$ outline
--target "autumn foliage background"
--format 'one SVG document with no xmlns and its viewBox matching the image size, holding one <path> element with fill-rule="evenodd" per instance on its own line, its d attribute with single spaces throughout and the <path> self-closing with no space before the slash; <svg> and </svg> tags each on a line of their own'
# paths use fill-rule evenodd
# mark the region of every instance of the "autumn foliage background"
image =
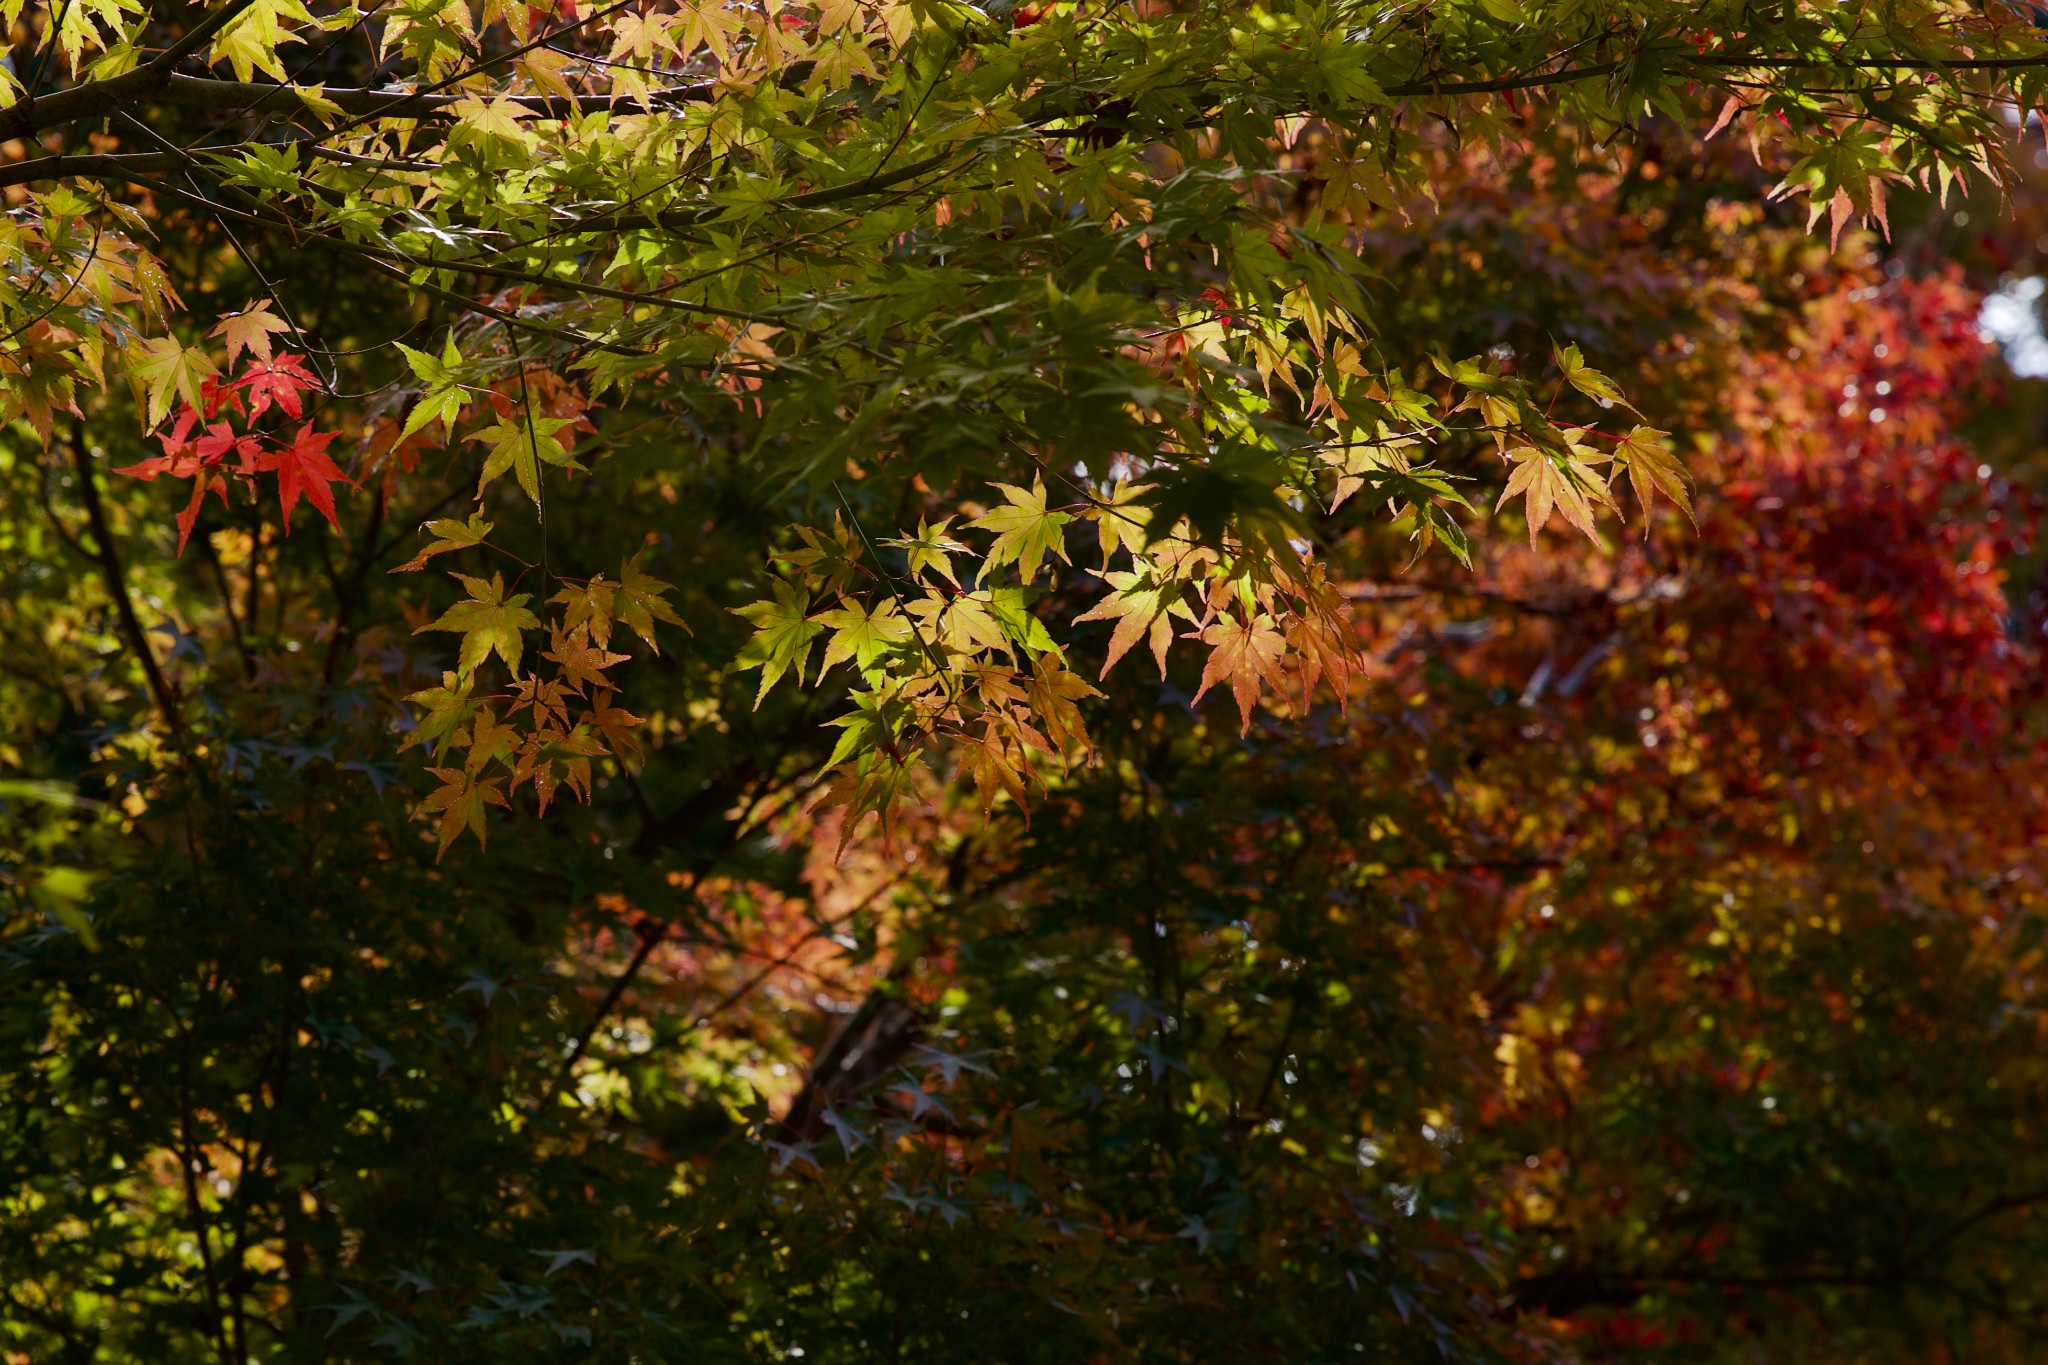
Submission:
<svg viewBox="0 0 2048 1365">
<path fill-rule="evenodd" d="M 2044 201 L 1893 196 L 1890 234 L 1810 235 L 1745 147 L 1658 123 L 1607 149 L 1562 132 L 1438 152 L 1437 204 L 1374 212 L 1360 248 L 1385 346 L 1422 338 L 1550 384 L 1553 345 L 1575 344 L 1681 445 L 1697 513 L 1530 535 L 1517 506 L 1475 518 L 1472 571 L 1379 521 L 1332 518 L 1323 549 L 1361 664 L 1340 686 L 1271 688 L 1248 724 L 1187 654 L 1157 677 L 1143 651 L 1099 679 L 1108 624 L 1072 645 L 1092 753 L 1022 802 L 943 769 L 922 776 L 890 837 L 814 798 L 837 702 L 734 672 L 776 508 L 715 424 L 742 416 L 702 411 L 707 453 L 687 478 L 655 457 L 667 429 L 540 366 L 498 382 L 501 421 L 536 392 L 561 449 L 602 435 L 608 459 L 527 515 L 509 457 L 488 512 L 524 561 L 575 579 L 625 566 L 674 589 L 604 640 L 572 705 L 610 716 L 612 678 L 634 706 L 602 754 L 511 801 L 421 812 L 442 753 L 407 699 L 453 683 L 452 585 L 394 572 L 496 457 L 370 397 L 398 362 L 346 354 L 405 308 L 371 276 L 277 277 L 335 352 L 314 357 L 265 332 L 149 444 L 118 392 L 0 451 L 0 803 L 9 905 L 0 988 L 0 1340 L 9 1361 L 360 1360 L 2032 1360 L 2044 1326 L 2043 821 L 2038 520 L 2042 399 L 1978 333 L 1983 294 L 2039 261 Z M 169 202 L 150 206 L 177 290 L 231 312 L 259 294 L 252 261 Z M 1095 527 L 1075 525 L 1054 595 L 1076 609 L 1101 599 Z M 139 658 L 98 569 L 113 539 L 153 651 Z M 1454 465 L 1483 509 L 1501 497 L 1500 464 L 1479 441 Z M 520 572 L 459 546 L 452 562 L 475 583 Z M 178 697 L 188 736 L 150 721 L 154 687 Z M 1438 390 L 1421 341 L 1393 361 Z"/>
</svg>

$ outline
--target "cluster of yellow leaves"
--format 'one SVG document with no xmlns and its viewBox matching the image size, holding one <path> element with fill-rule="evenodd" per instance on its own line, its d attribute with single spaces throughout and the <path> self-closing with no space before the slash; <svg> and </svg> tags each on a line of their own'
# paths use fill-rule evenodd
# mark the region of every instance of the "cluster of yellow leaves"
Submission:
<svg viewBox="0 0 2048 1365">
<path fill-rule="evenodd" d="M 443 674 L 442 684 L 409 697 L 424 713 L 403 747 L 429 746 L 438 760 L 453 750 L 467 752 L 461 765 L 429 768 L 442 785 L 424 801 L 422 811 L 439 816 L 439 845 L 443 854 L 465 829 L 485 840 L 487 806 L 509 807 L 511 795 L 530 784 L 539 814 L 545 812 L 560 788 L 588 801 L 594 760 L 639 761 L 638 717 L 616 704 L 616 685 L 606 672 L 631 656 L 611 651 L 615 627 L 624 626 L 658 654 L 654 623 L 684 624 L 664 597 L 671 586 L 642 572 L 637 554 L 624 562 L 617 581 L 598 576 L 566 586 L 548 600 L 560 612 L 545 624 L 528 606 L 532 595 L 509 591 L 500 573 L 489 579 L 454 573 L 469 597 L 418 630 L 459 634 L 457 669 Z M 429 524 L 436 540 L 399 571 L 417 570 L 432 556 L 483 546 L 493 526 L 474 514 L 467 523 L 449 519 Z M 509 688 L 481 697 L 475 692 L 479 672 L 494 655 L 509 675 Z M 549 641 L 538 657 L 551 668 L 529 668 L 526 633 L 546 629 Z"/>
<path fill-rule="evenodd" d="M 828 722 L 843 731 L 830 759 L 832 797 L 850 807 L 848 820 L 875 809 L 888 821 L 924 748 L 944 744 L 977 786 L 986 810 L 1002 795 L 1021 805 L 1047 780 L 1048 764 L 1062 765 L 1091 751 L 1080 704 L 1101 693 L 1068 667 L 1065 652 L 1032 609 L 1040 579 L 1055 561 L 1071 564 L 1067 530 L 1078 521 L 1093 521 L 1109 594 L 1075 621 L 1115 622 L 1103 676 L 1141 640 L 1147 640 L 1163 677 L 1176 638 L 1209 646 L 1201 690 L 1228 685 L 1247 729 L 1262 688 L 1283 682 L 1283 658 L 1292 658 L 1306 696 L 1327 673 L 1342 697 L 1352 661 L 1342 597 L 1325 581 L 1321 566 L 1297 556 L 1199 544 L 1184 521 L 1168 537 L 1152 538 L 1148 486 L 1121 481 L 1106 490 L 1081 489 L 1072 505 L 1052 506 L 1042 477 L 1028 487 L 997 483 L 1002 502 L 960 526 L 992 538 L 978 555 L 955 535 L 951 515 L 879 544 L 902 552 L 902 573 L 890 572 L 855 530 L 838 521 L 826 532 L 803 527 L 804 548 L 777 556 L 788 576 L 772 580 L 773 597 L 738 609 L 756 628 L 734 667 L 762 670 L 758 701 L 785 675 L 803 683 L 815 641 L 826 641 L 816 678 L 844 662 L 857 674 L 850 713 Z"/>
</svg>

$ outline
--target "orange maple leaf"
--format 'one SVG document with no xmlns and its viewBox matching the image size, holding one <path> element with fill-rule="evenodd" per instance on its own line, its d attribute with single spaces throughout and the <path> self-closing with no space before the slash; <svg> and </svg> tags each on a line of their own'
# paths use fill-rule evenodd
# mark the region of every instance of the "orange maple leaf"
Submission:
<svg viewBox="0 0 2048 1365">
<path fill-rule="evenodd" d="M 1261 612 L 1247 629 L 1235 615 L 1225 614 L 1195 637 L 1213 646 L 1195 700 L 1196 705 L 1213 685 L 1227 678 L 1241 714 L 1241 734 L 1248 731 L 1253 708 L 1260 694 L 1262 682 L 1278 687 L 1282 684 L 1281 664 L 1286 652 L 1286 642 L 1271 616 Z"/>
</svg>

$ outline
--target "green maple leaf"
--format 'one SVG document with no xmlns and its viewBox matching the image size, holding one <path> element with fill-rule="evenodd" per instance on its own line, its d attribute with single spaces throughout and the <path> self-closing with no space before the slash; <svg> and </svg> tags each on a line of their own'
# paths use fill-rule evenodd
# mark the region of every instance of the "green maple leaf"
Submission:
<svg viewBox="0 0 2048 1365">
<path fill-rule="evenodd" d="M 539 139 L 522 125 L 521 118 L 531 117 L 530 112 L 512 102 L 508 96 L 492 102 L 470 97 L 457 103 L 451 111 L 459 117 L 450 139 L 482 144 L 487 154 L 500 151 L 531 152 L 536 146 Z"/>
<path fill-rule="evenodd" d="M 279 145 L 254 143 L 237 155 L 213 154 L 208 157 L 226 183 L 245 186 L 255 191 L 259 202 L 280 194 L 290 195 L 299 189 L 301 181 L 296 143 Z"/>
<path fill-rule="evenodd" d="M 1614 381 L 1602 373 L 1587 366 L 1577 344 L 1561 348 L 1553 347 L 1553 354 L 1565 380 L 1578 390 L 1603 405 L 1620 405 L 1634 410 Z"/>
<path fill-rule="evenodd" d="M 401 439 L 412 434 L 438 418 L 451 434 L 468 398 L 454 372 L 462 362 L 451 334 L 446 340 L 441 357 L 397 344 L 416 377 L 428 386 L 426 391 L 410 412 L 401 433 Z"/>
<path fill-rule="evenodd" d="M 1047 651 L 1057 656 L 1061 653 L 1041 620 L 1029 610 L 1029 599 L 1040 594 L 1021 587 L 1004 587 L 987 591 L 987 612 L 1008 638 L 1024 648 L 1031 657 Z"/>
<path fill-rule="evenodd" d="M 460 676 L 451 672 L 443 672 L 441 686 L 410 694 L 406 700 L 425 709 L 427 713 L 400 747 L 400 751 L 431 742 L 438 757 L 455 741 L 457 732 L 468 722 L 478 706 L 471 698 L 474 676 Z"/>
<path fill-rule="evenodd" d="M 864 692 L 853 695 L 854 711 L 826 722 L 829 726 L 841 728 L 842 732 L 827 763 L 827 768 L 836 767 L 848 758 L 888 753 L 895 748 L 895 737 L 908 710 L 900 700 L 875 693 Z"/>
<path fill-rule="evenodd" d="M 160 337 L 144 341 L 131 356 L 130 374 L 146 393 L 148 414 L 147 425 L 154 429 L 168 413 L 174 396 L 195 408 L 200 406 L 200 385 L 218 369 L 202 350 L 185 348 L 173 337 Z"/>
<path fill-rule="evenodd" d="M 391 570 L 395 573 L 416 571 L 422 568 L 428 559 L 439 554 L 470 548 L 483 543 L 493 528 L 494 523 L 484 520 L 481 514 L 472 514 L 467 523 L 451 519 L 440 519 L 429 522 L 425 528 L 437 538 L 408 562 Z"/>
<path fill-rule="evenodd" d="M 826 534 L 806 525 L 794 528 L 808 548 L 777 552 L 773 557 L 800 574 L 807 586 L 823 594 L 833 593 L 844 587 L 859 571 L 862 547 L 854 532 L 835 516 L 831 531 Z"/>
<path fill-rule="evenodd" d="M 494 426 L 472 433 L 468 440 L 484 442 L 490 446 L 478 487 L 478 495 L 509 469 L 530 498 L 538 503 L 540 496 L 539 468 L 541 464 L 574 467 L 574 462 L 560 443 L 554 439 L 554 433 L 574 423 L 570 418 L 543 418 L 515 413 L 502 419 Z"/>
<path fill-rule="evenodd" d="M 754 704 L 756 709 L 777 680 L 794 665 L 799 685 L 804 673 L 811 641 L 826 628 L 822 623 L 807 619 L 808 597 L 802 589 L 779 578 L 773 582 L 774 600 L 752 603 L 732 610 L 757 626 L 756 633 L 741 650 L 734 664 L 736 672 L 758 667 L 764 671 Z"/>
<path fill-rule="evenodd" d="M 1048 552 L 1069 563 L 1062 529 L 1076 518 L 1067 513 L 1047 510 L 1045 485 L 1039 476 L 1029 491 L 1013 485 L 998 483 L 993 485 L 1002 491 L 1008 503 L 967 524 L 973 528 L 997 532 L 997 539 L 988 552 L 984 573 L 1010 562 L 1017 562 L 1023 583 L 1031 582 Z"/>
<path fill-rule="evenodd" d="M 493 651 L 500 655 L 516 679 L 523 654 L 523 629 L 540 629 L 541 623 L 525 606 L 530 596 L 522 593 L 506 599 L 502 575 L 494 575 L 490 582 L 464 575 L 454 574 L 470 593 L 470 600 L 451 607 L 440 619 L 415 631 L 437 630 L 460 633 L 463 637 L 459 653 L 458 673 L 467 678 Z"/>
<path fill-rule="evenodd" d="M 911 621 L 899 614 L 894 601 L 885 601 L 873 613 L 854 599 L 842 597 L 840 608 L 820 613 L 816 621 L 832 631 L 820 669 L 821 675 L 839 662 L 851 658 L 860 670 L 865 671 L 878 659 L 912 635 Z"/>
</svg>

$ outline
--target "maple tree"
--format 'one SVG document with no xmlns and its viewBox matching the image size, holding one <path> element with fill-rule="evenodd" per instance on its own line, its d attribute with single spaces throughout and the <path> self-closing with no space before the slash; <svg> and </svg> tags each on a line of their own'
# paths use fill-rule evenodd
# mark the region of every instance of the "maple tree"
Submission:
<svg viewBox="0 0 2048 1365">
<path fill-rule="evenodd" d="M 737 5 L 308 7 L 297 0 L 237 0 L 178 19 L 125 3 L 56 11 L 31 34 L 35 65 L 10 81 L 0 133 L 38 142 L 0 181 L 59 188 L 22 200 L 7 308 L 22 317 L 6 402 L 40 424 L 116 359 L 145 398 L 145 426 L 202 406 L 214 356 L 179 332 L 178 298 L 142 242 L 162 209 L 207 214 L 239 254 L 273 243 L 320 270 L 364 271 L 460 310 L 437 344 L 397 347 L 418 384 L 396 437 L 485 444 L 478 496 L 508 472 L 538 509 L 547 475 L 615 444 L 587 415 L 590 401 L 617 393 L 690 447 L 711 407 L 752 404 L 748 459 L 815 529 L 744 656 L 772 679 L 801 676 L 811 621 L 863 679 L 830 760 L 841 800 L 891 817 L 923 755 L 936 754 L 1015 798 L 1088 747 L 1075 707 L 1092 687 L 1057 661 L 1067 621 L 1035 626 L 1034 583 L 1072 517 L 1104 523 L 1103 568 L 1130 575 L 1115 609 L 1162 654 L 1189 637 L 1242 710 L 1291 672 L 1343 684 L 1347 655 L 1329 583 L 1298 544 L 1306 502 L 1362 499 L 1461 554 L 1466 500 L 1431 457 L 1469 423 L 1490 431 L 1537 526 L 1554 512 L 1590 535 L 1619 472 L 1640 499 L 1687 496 L 1665 433 L 1643 422 L 1613 432 L 1480 360 L 1436 361 L 1459 401 L 1437 410 L 1381 345 L 1353 249 L 1372 215 L 1432 191 L 1431 121 L 1472 142 L 1497 141 L 1538 109 L 1608 139 L 1660 111 L 1769 145 L 1813 221 L 1885 223 L 1888 191 L 2006 173 L 2004 107 L 2036 105 L 2044 46 L 2027 14 L 1923 5 L 1876 14 L 1655 5 L 1596 10 L 1499 2 L 1419 10 L 926 5 Z M 273 337 L 316 346 L 254 265 L 259 298 L 207 331 L 264 367 L 241 382 L 260 412 Z M 558 706 L 499 692 L 527 757 L 509 773 L 515 787 L 543 772 L 532 746 L 609 744 Z M 253 466 L 322 510 L 339 474 L 310 430 Z M 1566 345 L 1556 361 L 1583 405 L 1627 406 L 1622 390 Z M 912 550 L 901 512 L 994 538 Z M 437 802 L 472 807 L 485 791 L 467 763 Z M 975 558 L 971 588 L 927 578 L 956 553 Z M 920 558 L 904 580 L 879 558 L 878 542 Z M 219 475 L 195 447 L 193 507 Z M 90 152 L 69 146 L 71 128 L 102 123 Z"/>
<path fill-rule="evenodd" d="M 10 149 L 0 684 L 5 926 L 0 1347 L 31 1359 L 1177 1359 L 2024 1358 L 2038 1329 L 2036 601 L 2026 450 L 1946 255 L 1996 274 L 1947 215 L 2008 190 L 2036 214 L 2006 116 L 2037 104 L 2042 36 L 2006 8 L 1411 7 L 325 6 L 257 0 L 172 14 L 119 5 L 22 13 Z"/>
</svg>

